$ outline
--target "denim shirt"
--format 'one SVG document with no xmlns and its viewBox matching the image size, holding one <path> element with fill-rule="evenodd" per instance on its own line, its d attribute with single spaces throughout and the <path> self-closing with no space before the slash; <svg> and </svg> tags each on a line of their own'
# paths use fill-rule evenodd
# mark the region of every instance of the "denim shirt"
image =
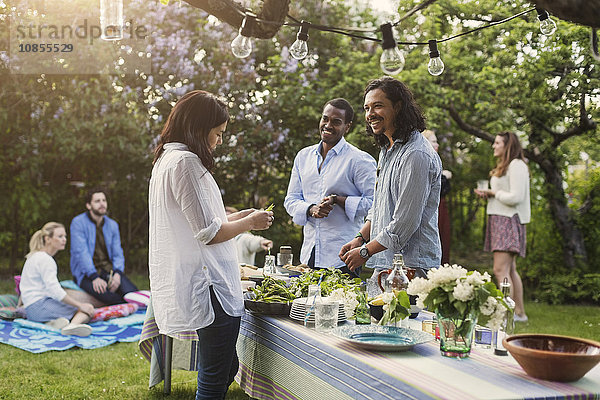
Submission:
<svg viewBox="0 0 600 400">
<path fill-rule="evenodd" d="M 366 262 L 369 268 L 391 268 L 394 253 L 402 253 L 407 266 L 427 269 L 439 266 L 441 258 L 441 247 L 438 229 L 438 208 L 440 197 L 442 164 L 439 157 L 430 144 L 418 131 L 414 131 L 404 145 L 397 139 L 390 149 L 382 148 L 378 162 L 376 187 L 373 205 L 367 217 L 371 222 L 370 240 L 375 240 L 387 248 L 383 251 L 375 254 Z"/>
<path fill-rule="evenodd" d="M 368 211 L 372 205 L 375 180 L 376 163 L 373 157 L 350 144 L 343 138 L 327 153 L 324 161 L 320 151 L 322 143 L 307 147 L 299 151 L 295 159 L 284 204 L 286 210 L 296 224 L 303 226 L 304 239 L 300 255 L 300 261 L 307 264 L 313 247 L 315 250 L 315 267 L 327 268 L 332 267 L 338 268 L 345 265 L 339 257 L 340 248 L 353 238 L 363 224 Z M 334 205 L 332 210 L 326 218 L 315 218 L 306 216 L 309 205 L 320 203 L 322 199 L 331 194 L 347 196 L 344 209 L 339 205 Z"/>
<path fill-rule="evenodd" d="M 95 279 L 97 272 L 93 262 L 93 257 L 96 240 L 96 224 L 88 217 L 88 212 L 85 212 L 73 218 L 70 227 L 70 263 L 71 271 L 76 282 L 79 285 L 84 277 Z M 112 264 L 114 271 L 123 273 L 125 261 L 121 243 L 119 227 L 117 222 L 105 215 L 102 228 L 109 259 Z"/>
</svg>

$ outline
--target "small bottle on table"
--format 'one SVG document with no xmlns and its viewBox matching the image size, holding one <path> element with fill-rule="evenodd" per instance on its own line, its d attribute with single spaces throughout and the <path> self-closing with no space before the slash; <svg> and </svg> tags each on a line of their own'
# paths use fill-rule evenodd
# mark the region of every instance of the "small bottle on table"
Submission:
<svg viewBox="0 0 600 400">
<path fill-rule="evenodd" d="M 502 342 L 505 337 L 511 336 L 514 332 L 514 310 L 515 304 L 510 295 L 510 290 L 511 286 L 506 277 L 500 286 L 504 297 L 504 300 L 509 307 L 506 311 L 504 319 L 499 329 L 493 332 L 492 339 L 492 345 L 495 355 L 505 356 L 509 353 L 504 347 Z"/>
</svg>

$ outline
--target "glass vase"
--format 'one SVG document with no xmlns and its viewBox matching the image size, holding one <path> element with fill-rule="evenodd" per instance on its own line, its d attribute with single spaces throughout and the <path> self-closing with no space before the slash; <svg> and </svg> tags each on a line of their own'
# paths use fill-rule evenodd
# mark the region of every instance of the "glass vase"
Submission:
<svg viewBox="0 0 600 400">
<path fill-rule="evenodd" d="M 464 358 L 468 357 L 471 351 L 472 346 L 474 329 L 477 322 L 477 315 L 470 314 L 463 318 L 449 317 L 441 314 L 438 309 L 437 316 L 440 339 L 440 350 L 442 355 L 447 357 Z"/>
</svg>

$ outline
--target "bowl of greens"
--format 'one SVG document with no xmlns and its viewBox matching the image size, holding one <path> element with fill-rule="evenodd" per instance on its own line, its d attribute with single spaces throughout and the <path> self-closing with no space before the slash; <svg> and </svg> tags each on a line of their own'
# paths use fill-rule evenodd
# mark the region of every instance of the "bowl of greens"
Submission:
<svg viewBox="0 0 600 400">
<path fill-rule="evenodd" d="M 292 302 L 295 297 L 288 287 L 286 282 L 272 277 L 266 277 L 261 284 L 244 294 L 244 300 L 245 308 L 250 311 L 255 313 L 267 315 L 289 315 Z"/>
</svg>

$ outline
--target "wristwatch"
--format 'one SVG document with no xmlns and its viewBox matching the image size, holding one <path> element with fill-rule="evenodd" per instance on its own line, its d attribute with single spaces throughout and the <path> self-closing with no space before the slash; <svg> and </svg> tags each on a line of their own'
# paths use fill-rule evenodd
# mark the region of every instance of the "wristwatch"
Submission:
<svg viewBox="0 0 600 400">
<path fill-rule="evenodd" d="M 362 258 L 367 259 L 371 256 L 370 255 L 365 243 L 360 248 L 359 250 L 359 254 Z"/>
</svg>

